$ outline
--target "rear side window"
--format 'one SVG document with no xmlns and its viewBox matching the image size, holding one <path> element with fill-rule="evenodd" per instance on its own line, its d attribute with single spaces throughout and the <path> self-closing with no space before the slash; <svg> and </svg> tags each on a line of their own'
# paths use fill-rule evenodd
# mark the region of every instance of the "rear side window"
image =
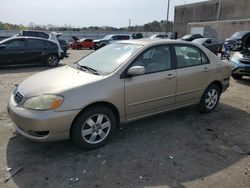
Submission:
<svg viewBox="0 0 250 188">
<path fill-rule="evenodd" d="M 48 47 L 57 47 L 57 44 L 49 41 L 45 41 L 45 45 Z"/>
<path fill-rule="evenodd" d="M 176 46 L 175 48 L 176 56 L 177 68 L 189 67 L 199 65 L 205 64 L 209 63 L 209 62 L 206 56 L 198 49 L 194 47 L 186 46 Z"/>
<path fill-rule="evenodd" d="M 28 47 L 35 48 L 40 48 L 44 47 L 44 41 L 41 40 L 31 39 L 26 40 L 28 41 Z"/>
<path fill-rule="evenodd" d="M 114 39 L 112 40 L 128 40 L 130 37 L 126 35 L 119 35 L 111 37 Z"/>
<path fill-rule="evenodd" d="M 128 36 L 119 36 L 119 40 L 127 40 L 131 37 Z"/>
</svg>

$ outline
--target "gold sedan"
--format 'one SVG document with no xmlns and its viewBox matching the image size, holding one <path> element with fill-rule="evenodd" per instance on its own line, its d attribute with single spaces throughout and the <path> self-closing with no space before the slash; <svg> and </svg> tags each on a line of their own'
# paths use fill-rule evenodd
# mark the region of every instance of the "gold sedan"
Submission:
<svg viewBox="0 0 250 188">
<path fill-rule="evenodd" d="M 89 149 L 100 147 L 107 143 L 114 134 L 118 124 L 159 113 L 191 105 L 198 104 L 200 111 L 205 112 L 212 112 L 218 104 L 221 93 L 225 91 L 229 85 L 231 70 L 229 64 L 221 61 L 212 52 L 201 46 L 183 41 L 163 40 L 156 40 L 133 40 L 117 42 L 104 47 L 87 56 L 74 64 L 45 71 L 32 76 L 22 82 L 11 95 L 8 107 L 9 114 L 17 131 L 25 137 L 38 141 L 50 141 L 66 139 L 71 139 L 77 144 L 84 148 Z"/>
</svg>

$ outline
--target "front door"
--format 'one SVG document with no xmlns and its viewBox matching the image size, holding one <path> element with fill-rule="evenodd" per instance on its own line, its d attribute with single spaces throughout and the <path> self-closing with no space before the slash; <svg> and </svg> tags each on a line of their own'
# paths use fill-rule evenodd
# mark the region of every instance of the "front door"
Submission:
<svg viewBox="0 0 250 188">
<path fill-rule="evenodd" d="M 3 56 L 2 64 L 6 64 L 15 63 L 23 62 L 24 60 L 24 52 L 25 48 L 24 43 L 24 39 L 20 39 L 16 38 L 17 39 L 10 40 L 4 43 L 5 47 L 5 48 L 2 49 L 1 52 L 4 57 Z"/>
<path fill-rule="evenodd" d="M 143 75 L 125 78 L 125 110 L 127 119 L 132 119 L 141 116 L 153 113 L 158 112 L 171 108 L 175 105 L 176 79 L 176 71 L 172 67 L 171 49 L 167 46 L 157 46 L 151 48 L 147 50 L 143 53 L 133 62 L 131 66 L 141 66 L 145 67 L 146 73 Z"/>
</svg>

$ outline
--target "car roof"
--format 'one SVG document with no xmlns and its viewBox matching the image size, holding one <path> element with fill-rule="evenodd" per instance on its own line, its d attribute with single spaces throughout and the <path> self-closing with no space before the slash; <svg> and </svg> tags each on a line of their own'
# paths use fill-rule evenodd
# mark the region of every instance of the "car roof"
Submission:
<svg viewBox="0 0 250 188">
<path fill-rule="evenodd" d="M 24 36 L 18 36 L 14 37 L 10 37 L 1 41 L 0 42 L 1 43 L 16 39 L 31 39 L 40 40 L 52 42 L 55 43 L 53 41 L 38 37 L 34 37 Z"/>
<path fill-rule="evenodd" d="M 168 39 L 152 39 L 144 38 L 144 39 L 128 40 L 123 40 L 116 43 L 120 43 L 133 44 L 141 45 L 145 46 L 150 45 L 167 44 L 194 44 L 190 42 L 176 40 Z"/>
</svg>

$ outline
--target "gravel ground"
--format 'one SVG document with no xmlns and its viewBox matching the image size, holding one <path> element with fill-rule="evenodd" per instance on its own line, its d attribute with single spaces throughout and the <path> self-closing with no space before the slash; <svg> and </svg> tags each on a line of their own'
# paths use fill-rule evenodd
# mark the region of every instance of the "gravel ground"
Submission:
<svg viewBox="0 0 250 188">
<path fill-rule="evenodd" d="M 38 66 L 6 68 L 0 70 L 0 187 L 7 188 L 18 187 L 22 188 L 37 187 L 41 188 L 48 187 L 58 188 L 67 187 L 105 187 L 109 188 L 118 187 L 172 187 L 187 187 L 194 188 L 198 187 L 243 188 L 250 188 L 250 78 L 245 78 L 239 82 L 231 79 L 230 88 L 222 95 L 220 104 L 217 110 L 209 114 L 200 114 L 195 107 L 191 107 L 166 113 L 130 123 L 122 126 L 113 140 L 106 146 L 97 150 L 85 151 L 75 146 L 69 141 L 65 141 L 49 143 L 37 143 L 15 134 L 6 110 L 8 99 L 15 85 L 32 74 L 48 69 L 48 67 Z M 69 64 L 91 52 L 86 50 L 70 51 L 70 57 L 62 61 L 61 64 Z M 6 183 L 3 179 L 21 168 L 21 170 Z"/>
</svg>

